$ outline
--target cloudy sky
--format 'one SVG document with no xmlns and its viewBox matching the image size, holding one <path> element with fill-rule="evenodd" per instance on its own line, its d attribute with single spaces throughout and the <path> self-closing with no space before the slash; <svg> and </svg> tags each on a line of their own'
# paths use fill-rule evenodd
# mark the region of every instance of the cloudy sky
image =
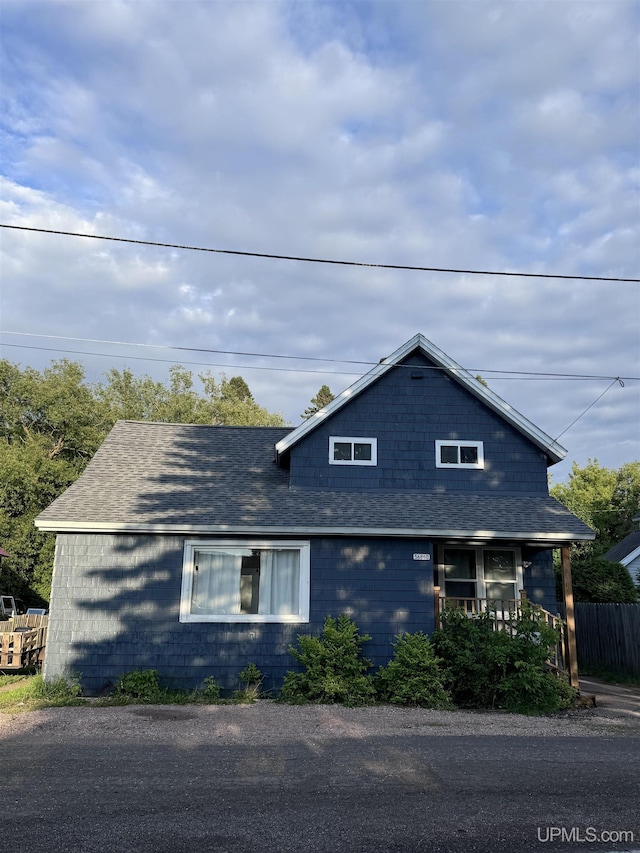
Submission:
<svg viewBox="0 0 640 853">
<path fill-rule="evenodd" d="M 429 267 L 640 279 L 640 98 L 639 3 L 622 0 L 359 2 L 128 2 L 0 1 L 2 40 L 1 90 L 2 160 L 0 223 L 248 252 Z M 1 229 L 1 356 L 40 369 L 63 355 L 83 361 L 91 381 L 113 366 L 165 379 L 171 360 L 246 378 L 258 402 L 294 423 L 323 382 L 337 394 L 367 368 L 352 361 L 376 363 L 419 331 L 473 373 L 482 373 L 495 391 L 555 438 L 606 390 L 605 394 L 560 440 L 569 453 L 553 474 L 563 480 L 572 462 L 595 458 L 611 468 L 640 457 L 640 291 L 637 283 L 373 269 L 174 250 Z M 492 371 L 589 375 L 594 380 L 517 378 Z M 153 345 L 157 348 L 81 343 L 72 337 Z M 204 348 L 248 355 L 174 352 L 168 346 Z"/>
</svg>

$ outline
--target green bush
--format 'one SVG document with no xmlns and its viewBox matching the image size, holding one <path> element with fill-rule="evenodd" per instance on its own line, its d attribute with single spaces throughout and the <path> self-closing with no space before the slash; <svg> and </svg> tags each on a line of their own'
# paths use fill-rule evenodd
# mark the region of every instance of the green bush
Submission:
<svg viewBox="0 0 640 853">
<path fill-rule="evenodd" d="M 636 588 L 629 572 L 626 567 L 619 563 L 610 561 L 598 556 L 589 556 L 582 558 L 578 557 L 571 562 L 572 582 L 574 597 L 577 602 L 635 603 L 638 597 Z"/>
<path fill-rule="evenodd" d="M 372 663 L 361 655 L 361 647 L 371 637 L 367 635 L 360 636 L 357 626 L 345 615 L 341 615 L 336 619 L 327 615 L 321 636 L 298 635 L 298 648 L 290 647 L 291 654 L 304 668 L 303 672 L 287 672 L 280 695 L 280 700 L 294 705 L 308 702 L 325 703 L 340 703 L 350 706 L 373 704 L 375 697 L 374 679 L 367 673 Z"/>
<path fill-rule="evenodd" d="M 379 670 L 376 679 L 376 687 L 379 700 L 394 704 L 418 706 L 435 709 L 451 709 L 453 705 L 451 698 L 443 683 L 443 674 L 440 668 L 440 661 L 435 655 L 429 637 L 421 632 L 398 636 L 394 644 L 394 656 L 387 666 Z"/>
<path fill-rule="evenodd" d="M 114 696 L 127 700 L 143 703 L 156 704 L 162 701 L 164 692 L 160 687 L 158 670 L 151 669 L 140 671 L 133 671 L 123 674 L 115 685 Z"/>
<path fill-rule="evenodd" d="M 491 610 L 470 618 L 462 609 L 446 609 L 442 615 L 442 628 L 434 633 L 432 639 L 435 652 L 441 658 L 447 686 L 456 705 L 477 708 L 501 708 L 515 713 L 534 714 L 546 713 L 570 707 L 576 694 L 569 686 L 566 678 L 551 671 L 546 663 L 559 639 L 559 631 L 548 625 L 539 607 L 531 604 L 525 604 L 520 615 L 511 614 L 515 628 L 513 636 L 503 630 L 495 630 L 495 615 Z"/>
</svg>

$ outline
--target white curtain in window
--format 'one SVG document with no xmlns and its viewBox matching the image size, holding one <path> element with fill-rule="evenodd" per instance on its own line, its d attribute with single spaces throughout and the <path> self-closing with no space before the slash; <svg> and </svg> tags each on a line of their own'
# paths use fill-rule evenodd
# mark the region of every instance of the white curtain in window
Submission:
<svg viewBox="0 0 640 853">
<path fill-rule="evenodd" d="M 259 614 L 280 615 L 291 615 L 299 613 L 299 564 L 300 558 L 299 551 L 290 549 L 286 550 L 261 550 L 259 605 L 258 610 Z"/>
<path fill-rule="evenodd" d="M 215 552 L 195 552 L 195 565 L 197 569 L 194 573 L 191 613 L 205 613 L 215 615 L 231 615 L 240 614 L 240 579 L 242 559 L 241 555 L 219 551 Z"/>
</svg>

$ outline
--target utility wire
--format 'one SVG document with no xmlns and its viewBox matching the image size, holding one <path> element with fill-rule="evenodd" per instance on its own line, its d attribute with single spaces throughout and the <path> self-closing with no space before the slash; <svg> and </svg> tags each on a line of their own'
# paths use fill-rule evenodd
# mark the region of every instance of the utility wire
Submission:
<svg viewBox="0 0 640 853">
<path fill-rule="evenodd" d="M 222 350 L 218 349 L 190 347 L 162 344 L 153 344 L 102 339 L 90 339 L 86 338 L 0 330 L 0 335 L 11 335 L 88 343 L 133 347 L 174 350 L 182 352 L 207 353 L 218 355 L 227 355 L 245 357 L 319 362 L 333 364 L 350 364 L 374 368 L 379 362 L 280 354 Z M 463 368 L 458 369 L 468 373 L 492 374 L 499 378 L 583 380 L 611 380 L 640 381 L 640 377 L 614 377 L 602 375 L 575 374 L 533 371 L 520 371 L 479 368 Z M 134 358 L 130 356 L 44 347 L 22 344 L 3 343 L 2 346 L 33 349 L 74 354 L 82 354 L 109 357 Z M 279 370 L 293 372 L 310 372 L 319 373 L 324 371 L 306 371 L 293 368 L 273 368 L 262 366 L 263 370 Z M 432 366 L 423 366 L 422 370 L 445 371 L 455 368 Z M 169 362 L 173 360 L 144 357 L 134 357 L 138 360 Z M 332 371 L 338 375 L 357 375 L 353 372 Z M 415 365 L 395 365 L 397 367 L 415 370 Z M 240 367 L 254 370 L 250 365 L 225 365 L 231 367 Z M 184 362 L 195 365 L 207 365 L 202 362 Z"/>
<path fill-rule="evenodd" d="M 193 366 L 220 367 L 281 372 L 328 375 L 343 375 L 352 376 L 357 374 L 344 371 L 325 371 L 297 368 L 282 368 L 262 366 L 238 365 L 219 364 L 207 362 L 183 362 L 187 365 Z M 124 356 L 113 354 L 71 350 L 15 344 L 2 344 L 8 346 L 44 351 L 83 355 L 90 355 L 111 358 L 122 358 L 167 363 L 176 363 L 172 360 L 143 356 Z M 617 382 L 623 388 L 624 383 L 621 377 L 615 377 L 605 390 L 553 440 L 553 445 L 580 420 Z M 501 376 L 502 379 L 541 380 L 556 379 L 599 379 L 608 377 L 573 377 L 569 375 L 545 374 L 546 375 L 516 376 Z M 443 370 L 448 368 L 433 368 Z"/>
<path fill-rule="evenodd" d="M 592 408 L 596 405 L 599 401 L 617 382 L 622 387 L 624 387 L 624 383 L 620 377 L 616 377 L 604 391 L 579 415 L 554 439 L 554 443 L 570 429 Z"/>
<path fill-rule="evenodd" d="M 397 264 L 386 264 L 286 255 L 204 247 L 99 235 L 15 225 L 0 223 L 0 227 L 14 230 L 84 238 L 123 243 L 239 256 L 312 263 L 383 269 L 493 276 L 521 277 L 532 278 L 640 283 L 640 279 L 631 278 L 575 275 L 465 269 L 416 266 Z"/>
</svg>

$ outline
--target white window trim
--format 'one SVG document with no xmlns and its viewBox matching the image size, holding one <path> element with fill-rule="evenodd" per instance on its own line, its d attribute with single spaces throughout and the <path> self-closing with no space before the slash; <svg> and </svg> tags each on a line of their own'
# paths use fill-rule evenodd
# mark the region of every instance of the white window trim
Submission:
<svg viewBox="0 0 640 853">
<path fill-rule="evenodd" d="M 482 441 L 448 440 L 435 440 L 435 462 L 437 468 L 454 469 L 484 469 L 484 450 Z M 441 460 L 441 446 L 453 446 L 457 447 L 459 451 L 461 447 L 476 447 L 478 455 L 478 461 L 475 463 L 443 463 Z"/>
<path fill-rule="evenodd" d="M 351 437 L 331 436 L 329 439 L 329 463 L 333 465 L 364 466 L 377 466 L 377 438 L 365 437 Z M 371 445 L 371 460 L 334 460 L 334 445 L 337 443 L 350 443 L 353 445 L 357 443 L 364 443 Z"/>
<path fill-rule="evenodd" d="M 524 581 L 522 557 L 520 548 L 516 546 L 489 545 L 483 546 L 469 546 L 450 543 L 438 547 L 438 579 L 441 597 L 446 596 L 444 558 L 445 549 L 465 550 L 475 552 L 476 566 L 476 590 L 478 599 L 487 599 L 487 593 L 486 584 L 484 576 L 484 551 L 508 551 L 514 554 L 516 573 L 516 599 L 520 598 L 520 594 L 524 588 Z"/>
<path fill-rule="evenodd" d="M 183 569 L 179 621 L 183 623 L 199 622 L 226 623 L 308 623 L 310 603 L 310 542 L 306 540 L 273 540 L 217 539 L 215 540 L 186 540 L 184 544 Z M 212 614 L 194 614 L 190 613 L 195 563 L 195 552 L 222 547 L 231 547 L 255 549 L 275 549 L 279 548 L 298 549 L 300 553 L 300 581 L 299 594 L 300 610 L 299 614 L 283 615 L 259 614 L 218 615 Z"/>
</svg>

